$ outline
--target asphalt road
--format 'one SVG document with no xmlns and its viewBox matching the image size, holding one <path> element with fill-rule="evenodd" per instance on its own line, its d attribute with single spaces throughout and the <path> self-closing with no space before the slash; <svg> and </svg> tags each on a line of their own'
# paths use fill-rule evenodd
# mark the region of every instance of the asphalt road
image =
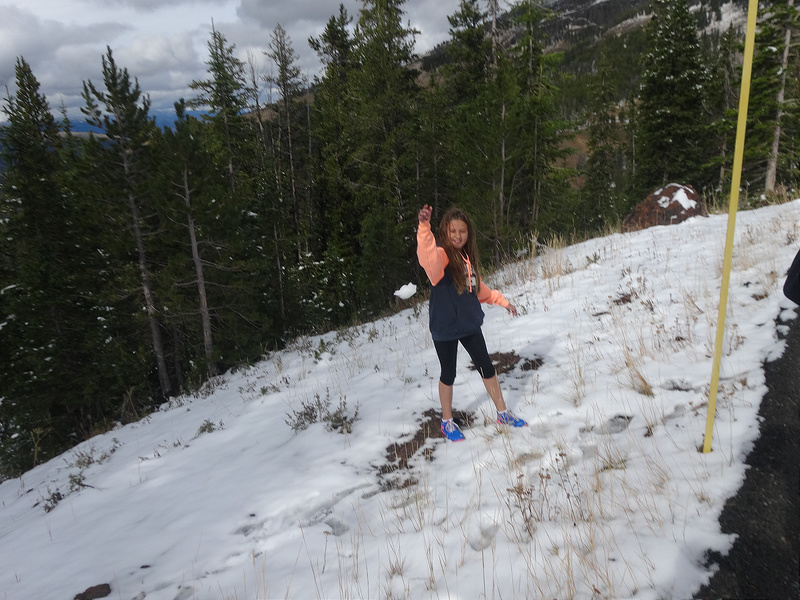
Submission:
<svg viewBox="0 0 800 600">
<path fill-rule="evenodd" d="M 749 466 L 743 485 L 735 497 L 728 500 L 720 517 L 721 531 L 738 535 L 728 555 L 724 557 L 715 552 L 708 554 L 708 563 L 720 566 L 710 582 L 695 594 L 695 600 L 740 599 L 800 600 L 800 316 L 788 323 L 787 346 L 781 358 L 765 365 L 768 392 L 763 399 L 759 412 L 761 418 L 760 435 L 746 461 Z"/>
</svg>

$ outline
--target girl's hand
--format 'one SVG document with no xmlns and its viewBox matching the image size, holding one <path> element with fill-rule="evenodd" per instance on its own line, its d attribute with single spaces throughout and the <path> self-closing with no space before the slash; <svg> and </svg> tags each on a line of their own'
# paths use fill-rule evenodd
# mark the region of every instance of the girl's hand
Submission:
<svg viewBox="0 0 800 600">
<path fill-rule="evenodd" d="M 511 304 L 509 304 L 506 308 L 506 309 L 511 315 L 515 317 L 519 315 L 515 306 Z"/>
<path fill-rule="evenodd" d="M 426 204 L 419 212 L 418 219 L 420 223 L 425 222 L 429 222 L 431 218 L 432 211 L 432 207 Z"/>
</svg>

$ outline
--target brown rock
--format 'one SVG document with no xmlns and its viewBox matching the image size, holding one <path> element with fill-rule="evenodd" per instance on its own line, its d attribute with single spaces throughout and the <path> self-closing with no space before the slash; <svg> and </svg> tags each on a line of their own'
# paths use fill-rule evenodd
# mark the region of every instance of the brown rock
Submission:
<svg viewBox="0 0 800 600">
<path fill-rule="evenodd" d="M 87 588 L 84 592 L 77 594 L 74 598 L 74 600 L 94 600 L 107 597 L 111 594 L 111 589 L 109 584 L 105 583 Z"/>
<path fill-rule="evenodd" d="M 652 226 L 677 224 L 691 217 L 698 216 L 709 216 L 706 206 L 692 186 L 671 183 L 650 194 L 646 200 L 636 206 L 631 214 L 623 220 L 622 227 L 623 232 L 645 229 Z"/>
</svg>

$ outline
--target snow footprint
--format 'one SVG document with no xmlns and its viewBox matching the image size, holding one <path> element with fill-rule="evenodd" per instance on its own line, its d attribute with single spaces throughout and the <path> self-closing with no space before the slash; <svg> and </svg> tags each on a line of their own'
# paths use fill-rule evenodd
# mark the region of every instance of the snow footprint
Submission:
<svg viewBox="0 0 800 600">
<path fill-rule="evenodd" d="M 488 523 L 484 524 L 476 524 L 468 534 L 467 536 L 467 540 L 471 548 L 476 551 L 481 551 L 490 547 L 499 529 L 498 525 L 494 523 Z"/>
</svg>

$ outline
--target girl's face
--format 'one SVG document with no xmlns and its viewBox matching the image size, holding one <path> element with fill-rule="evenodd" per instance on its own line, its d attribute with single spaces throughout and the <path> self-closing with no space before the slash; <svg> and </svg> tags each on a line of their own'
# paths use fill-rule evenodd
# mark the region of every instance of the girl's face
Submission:
<svg viewBox="0 0 800 600">
<path fill-rule="evenodd" d="M 463 249 L 468 240 L 469 234 L 469 229 L 467 224 L 463 221 L 459 219 L 454 219 L 449 222 L 447 231 L 450 245 L 456 249 L 459 250 Z"/>
</svg>

